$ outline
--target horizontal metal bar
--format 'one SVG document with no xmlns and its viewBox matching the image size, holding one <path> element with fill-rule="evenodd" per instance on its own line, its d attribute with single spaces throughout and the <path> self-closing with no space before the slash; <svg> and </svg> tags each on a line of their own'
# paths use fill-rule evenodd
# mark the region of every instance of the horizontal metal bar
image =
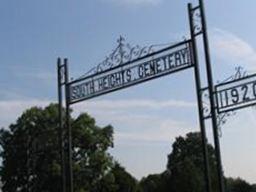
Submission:
<svg viewBox="0 0 256 192">
<path fill-rule="evenodd" d="M 240 79 L 234 79 L 236 80 L 221 83 L 215 86 L 216 89 L 221 86 L 230 84 L 240 81 L 248 79 L 255 77 L 256 77 L 256 74 L 251 74 L 253 75 L 247 75 L 249 76 L 238 78 Z"/>
<path fill-rule="evenodd" d="M 173 73 L 184 70 L 195 66 L 193 65 L 189 65 L 184 67 L 168 72 L 170 73 L 166 73 L 155 76 L 153 76 L 149 78 L 133 83 L 124 85 L 124 86 L 114 88 L 104 92 L 92 95 L 88 97 L 80 99 L 81 100 L 72 101 L 74 102 L 69 102 L 70 105 L 83 101 L 87 100 L 103 95 L 119 90 L 127 88 L 138 84 L 146 82 L 150 80 L 158 78 L 164 76 L 166 76 Z"/>
<path fill-rule="evenodd" d="M 203 31 L 202 30 L 194 34 L 195 38 L 196 37 L 200 35 L 203 34 Z"/>
<path fill-rule="evenodd" d="M 247 101 L 242 101 L 228 105 L 222 107 L 218 107 L 219 109 L 223 109 L 232 107 L 238 105 L 242 105 L 244 103 L 250 103 L 256 100 L 256 98 L 252 99 L 251 99 Z"/>
<path fill-rule="evenodd" d="M 198 9 L 200 9 L 200 5 L 197 6 L 192 8 L 191 10 L 194 11 Z"/>
<path fill-rule="evenodd" d="M 204 116 L 205 121 L 206 120 L 212 117 L 210 116 L 212 115 L 206 115 L 208 116 Z"/>
<path fill-rule="evenodd" d="M 59 64 L 61 65 L 58 65 L 60 71 L 61 68 L 65 68 L 65 65 L 64 64 Z"/>
<path fill-rule="evenodd" d="M 222 92 L 234 89 L 248 84 L 256 83 L 256 78 L 255 80 L 247 82 L 237 85 L 224 89 L 220 89 L 216 91 L 218 92 Z"/>
<path fill-rule="evenodd" d="M 218 92 L 227 91 L 233 89 L 244 86 L 245 85 L 249 84 L 256 83 L 256 78 L 255 80 L 244 83 L 238 85 L 232 86 L 234 87 L 229 87 L 225 89 L 220 89 L 216 91 Z"/>
<path fill-rule="evenodd" d="M 201 92 L 208 90 L 210 88 L 208 87 L 203 87 L 205 88 L 201 88 L 200 91 L 203 91 Z"/>
<path fill-rule="evenodd" d="M 190 65 L 194 65 L 190 62 L 185 62 L 187 63 L 181 64 L 183 65 L 175 68 L 179 69 Z M 128 83 L 132 84 L 134 81 L 134 84 L 137 80 L 137 82 L 141 82 L 141 79 L 138 79 L 134 80 Z M 93 78 L 94 81 L 98 81 L 98 80 L 102 79 L 102 76 L 95 78 Z M 125 68 L 128 69 L 132 69 L 138 67 L 138 65 L 136 65 L 129 68 Z M 165 72 L 165 71 L 161 74 L 165 75 L 163 74 L 169 74 L 169 72 Z M 158 77 L 161 73 L 155 75 L 154 76 Z M 145 77 L 144 79 L 147 80 L 145 79 L 149 79 L 149 77 Z M 125 86 L 125 82 L 124 84 L 118 86 Z M 104 92 L 104 90 L 101 91 Z M 94 75 L 97 76 L 99 75 Z M 171 71 L 173 71 L 172 69 Z"/>
<path fill-rule="evenodd" d="M 251 107 L 256 105 L 256 102 L 248 104 L 245 105 L 232 108 L 224 110 L 219 110 L 223 108 L 218 109 L 218 113 L 221 114 L 227 112 L 229 112 L 238 110 L 248 107 L 252 106 Z"/>
<path fill-rule="evenodd" d="M 119 68 L 122 67 L 126 66 L 135 62 L 137 62 L 144 59 L 155 56 L 156 55 L 161 53 L 175 48 L 183 45 L 189 44 L 191 43 L 191 39 L 184 41 L 178 43 L 174 45 L 172 45 L 168 47 L 155 52 L 147 55 L 143 57 L 127 62 L 121 65 L 118 65 L 114 67 L 104 71 L 84 77 L 80 79 L 76 79 L 71 81 L 68 83 L 69 85 L 80 82 L 93 77 L 96 75 L 100 75 Z"/>
</svg>

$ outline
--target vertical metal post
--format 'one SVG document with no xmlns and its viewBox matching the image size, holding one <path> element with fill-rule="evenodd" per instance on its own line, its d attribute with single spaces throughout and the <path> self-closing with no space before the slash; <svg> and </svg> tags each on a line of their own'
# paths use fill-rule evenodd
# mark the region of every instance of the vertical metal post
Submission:
<svg viewBox="0 0 256 192">
<path fill-rule="evenodd" d="M 217 161 L 218 177 L 218 187 L 220 192 L 224 192 L 224 179 L 222 165 L 220 147 L 218 131 L 217 120 L 217 114 L 215 109 L 214 92 L 213 78 L 212 74 L 211 63 L 210 55 L 208 38 L 206 20 L 204 9 L 204 5 L 203 0 L 199 0 L 199 4 L 201 16 L 203 39 L 206 66 L 207 76 L 208 85 L 209 91 L 210 107 L 212 118 L 212 125 L 214 138 L 215 150 L 216 157 Z"/>
<path fill-rule="evenodd" d="M 210 175 L 209 162 L 208 153 L 207 142 L 205 126 L 203 110 L 202 96 L 201 91 L 201 87 L 200 70 L 198 64 L 198 60 L 197 45 L 195 36 L 194 32 L 193 13 L 192 6 L 190 2 L 188 5 L 188 10 L 190 29 L 190 35 L 192 42 L 192 46 L 194 65 L 194 73 L 196 85 L 197 96 L 197 100 L 199 117 L 200 126 L 201 132 L 202 144 L 204 160 L 204 168 L 205 184 L 206 192 L 211 192 L 211 182 Z"/>
<path fill-rule="evenodd" d="M 65 73 L 65 86 L 66 104 L 66 125 L 68 136 L 68 185 L 69 192 L 73 192 L 73 177 L 72 160 L 72 135 L 71 130 L 70 113 L 70 102 L 69 104 L 70 99 L 69 86 L 68 66 L 68 62 L 67 58 L 64 59 Z"/>
<path fill-rule="evenodd" d="M 61 64 L 61 60 L 59 57 L 57 60 L 57 64 L 58 82 L 58 103 L 59 103 L 58 107 L 59 119 L 59 143 L 60 151 L 61 165 L 61 169 L 62 181 L 61 185 L 62 192 L 66 192 L 66 179 L 65 162 L 65 152 L 64 148 L 63 127 L 63 116 L 62 95 L 62 74 L 63 76 L 62 71 L 63 66 Z"/>
<path fill-rule="evenodd" d="M 31 156 L 31 137 L 30 133 L 31 134 L 29 129 L 27 129 L 28 131 L 27 147 L 26 156 L 27 154 L 27 163 L 26 161 L 27 165 L 26 164 L 27 168 L 27 174 L 26 181 L 27 179 L 26 183 L 27 181 L 26 186 L 26 191 L 28 192 L 32 191 L 30 189 L 30 177 L 31 173 L 30 172 Z"/>
</svg>

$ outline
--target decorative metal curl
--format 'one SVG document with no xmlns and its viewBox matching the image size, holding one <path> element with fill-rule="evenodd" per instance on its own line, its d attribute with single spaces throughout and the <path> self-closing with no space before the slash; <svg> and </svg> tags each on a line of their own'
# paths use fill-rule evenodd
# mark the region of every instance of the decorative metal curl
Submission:
<svg viewBox="0 0 256 192">
<path fill-rule="evenodd" d="M 220 84 L 218 83 L 223 83 L 236 80 L 243 78 L 249 75 L 248 74 L 247 72 L 243 67 L 239 66 L 237 67 L 235 67 L 235 73 L 221 82 L 219 81 L 216 83 Z M 237 114 L 236 113 L 235 111 L 231 111 L 229 112 L 228 112 L 220 114 L 217 115 L 218 127 L 220 133 L 221 135 L 221 129 L 222 125 L 224 125 L 227 121 L 228 118 Z"/>
<path fill-rule="evenodd" d="M 209 101 L 209 92 L 208 88 L 206 88 L 201 91 L 203 102 L 203 110 L 204 118 L 206 119 L 211 117 L 211 111 Z M 222 81 L 217 81 L 217 84 L 223 83 L 235 80 L 240 79 L 249 75 L 247 73 L 246 71 L 243 67 L 239 66 L 237 67 L 235 67 L 235 73 L 229 77 Z M 222 114 L 217 114 L 217 123 L 219 134 L 220 138 L 222 134 L 222 132 L 221 127 L 226 123 L 228 118 L 235 115 L 237 113 L 234 111 L 228 111 L 230 112 L 220 113 Z M 215 110 L 217 107 L 218 106 L 215 106 Z"/>
<path fill-rule="evenodd" d="M 219 136 L 222 136 L 222 131 L 221 129 L 222 125 L 223 125 L 227 122 L 228 118 L 235 115 L 237 113 L 234 111 L 229 111 L 231 112 L 227 112 L 222 114 L 218 114 L 217 117 L 217 125 L 219 133 Z"/>
<path fill-rule="evenodd" d="M 202 24 L 202 19 L 201 15 L 200 8 L 195 8 L 197 9 L 193 9 L 192 11 L 193 27 L 193 33 L 196 35 L 202 32 L 202 27 L 203 29 Z"/>
<path fill-rule="evenodd" d="M 232 75 L 223 81 L 221 82 L 218 81 L 217 83 L 220 84 L 218 83 L 223 83 L 231 81 L 240 79 L 245 77 L 248 76 L 247 72 L 243 67 L 239 66 L 237 67 L 235 67 L 235 71 L 234 75 Z M 218 127 L 220 134 L 221 132 L 221 126 L 225 124 L 226 123 L 228 118 L 237 114 L 236 113 L 235 111 L 229 111 L 231 112 L 227 112 L 220 114 L 217 115 Z"/>
<path fill-rule="evenodd" d="M 66 70 L 63 64 L 60 68 L 60 80 L 61 84 L 64 84 L 65 82 L 65 70 Z"/>
<path fill-rule="evenodd" d="M 209 101 L 209 91 L 208 89 L 204 89 L 202 92 L 203 106 L 203 110 L 204 118 L 206 119 L 211 118 L 211 111 Z M 224 113 L 220 114 L 217 114 L 217 126 L 220 138 L 222 135 L 221 126 L 227 122 L 227 118 L 233 115 L 235 115 L 235 112 L 233 111 Z M 216 110 L 216 107 L 215 108 Z"/>
<path fill-rule="evenodd" d="M 209 91 L 206 87 L 206 89 L 201 90 L 201 95 L 203 106 L 203 112 L 204 116 L 206 119 L 211 117 L 211 112 L 209 102 Z"/>
<path fill-rule="evenodd" d="M 217 84 L 223 83 L 239 79 L 249 76 L 248 75 L 247 71 L 242 67 L 240 66 L 237 67 L 235 67 L 235 73 L 229 77 L 222 81 L 217 81 Z"/>
<path fill-rule="evenodd" d="M 114 51 L 110 54 L 101 62 L 95 67 L 90 70 L 86 73 L 78 78 L 79 79 L 83 78 L 90 75 L 94 75 L 108 70 L 113 68 L 117 66 L 120 66 L 126 63 L 130 62 L 148 55 L 155 52 L 158 46 L 159 47 L 169 46 L 175 43 L 159 44 L 147 46 L 142 46 L 144 47 L 137 45 L 132 47 L 129 43 L 125 43 L 125 38 L 121 37 L 117 40 L 118 46 L 113 50 Z"/>
</svg>

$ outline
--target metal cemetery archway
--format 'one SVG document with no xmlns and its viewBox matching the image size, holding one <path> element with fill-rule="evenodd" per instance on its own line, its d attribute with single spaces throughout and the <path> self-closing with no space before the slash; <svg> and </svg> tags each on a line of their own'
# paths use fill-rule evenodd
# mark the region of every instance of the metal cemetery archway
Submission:
<svg viewBox="0 0 256 192">
<path fill-rule="evenodd" d="M 218 177 L 218 186 L 219 192 L 224 192 L 222 164 L 221 163 L 220 149 L 217 126 L 217 112 L 215 109 L 214 92 L 215 88 L 213 84 L 209 51 L 206 22 L 205 18 L 203 1 L 199 0 L 199 5 L 195 7 L 188 3 L 188 11 L 190 31 L 190 38 L 181 42 L 159 50 L 155 51 L 153 46 L 140 48 L 139 46 L 134 47 L 126 46 L 121 36 L 118 42 L 118 46 L 110 56 L 100 64 L 81 77 L 69 82 L 68 62 L 65 58 L 63 64 L 60 58 L 58 60 L 58 84 L 59 106 L 60 148 L 62 163 L 62 192 L 73 192 L 72 152 L 72 139 L 69 114 L 71 105 L 83 101 L 138 84 L 187 69 L 194 68 L 195 83 L 197 96 L 198 110 L 204 159 L 206 191 L 211 192 L 211 185 L 209 169 L 207 146 L 206 145 L 205 117 L 203 111 L 202 93 L 204 90 L 201 85 L 200 74 L 197 52 L 197 37 L 201 34 L 203 38 L 207 79 L 207 90 L 209 91 L 210 113 L 210 117 L 212 121 L 216 157 L 217 161 Z M 63 135 L 63 128 L 64 124 L 63 120 L 62 101 L 63 86 L 65 89 L 66 116 L 65 123 L 65 127 L 67 130 L 67 139 Z M 67 163 L 65 161 L 65 154 L 68 154 Z M 63 143 L 67 142 L 67 146 Z"/>
</svg>

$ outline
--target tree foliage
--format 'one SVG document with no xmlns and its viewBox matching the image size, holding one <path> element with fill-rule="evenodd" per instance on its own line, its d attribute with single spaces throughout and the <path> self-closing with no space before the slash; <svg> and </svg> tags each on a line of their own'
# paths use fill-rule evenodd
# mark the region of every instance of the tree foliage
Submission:
<svg viewBox="0 0 256 192">
<path fill-rule="evenodd" d="M 184 137 L 177 137 L 172 146 L 172 151 L 168 156 L 167 168 L 163 173 L 159 174 L 148 175 L 139 182 L 118 163 L 113 158 L 108 152 L 109 148 L 113 147 L 113 126 L 100 127 L 96 125 L 96 120 L 85 113 L 75 118 L 71 118 L 71 122 L 73 143 L 73 162 L 74 182 L 75 192 L 203 192 L 205 187 L 204 176 L 204 162 L 202 150 L 202 143 L 200 133 L 189 133 Z M 61 175 L 60 156 L 58 134 L 58 105 L 51 104 L 45 108 L 34 107 L 25 111 L 17 120 L 15 123 L 10 125 L 8 129 L 1 128 L 0 133 L 0 138 L 2 165 L 0 171 L 3 186 L 2 188 L 3 192 L 52 192 L 61 191 Z M 239 178 L 237 179 L 228 178 L 226 181 L 226 188 L 227 192 L 256 192 L 256 187 Z M 217 184 L 216 161 L 213 147 L 208 143 L 209 161 L 213 191 L 215 192 Z"/>
<path fill-rule="evenodd" d="M 202 150 L 202 144 L 201 137 L 200 133 L 189 133 L 184 137 L 177 137 L 175 141 L 172 146 L 172 152 L 168 156 L 167 168 L 164 172 L 160 174 L 150 175 L 147 177 L 142 179 L 140 183 L 144 192 L 201 192 L 205 191 L 204 172 L 204 162 Z M 215 168 L 216 162 L 214 154 L 214 150 L 211 145 L 207 144 L 208 149 L 209 153 L 209 161 L 212 175 L 211 176 L 213 181 L 215 181 Z"/>
<path fill-rule="evenodd" d="M 174 192 L 203 192 L 205 188 L 204 171 L 204 162 L 202 146 L 202 142 L 200 133 L 189 133 L 184 137 L 180 137 L 176 138 L 176 140 L 173 144 L 173 149 L 171 154 L 169 154 L 168 159 L 167 168 L 170 172 L 171 176 L 172 188 Z M 209 165 L 210 169 L 213 191 L 217 190 L 216 189 L 216 161 L 214 152 L 214 148 L 209 144 L 207 144 L 208 151 Z"/>
<path fill-rule="evenodd" d="M 189 133 L 184 137 L 177 137 L 175 141 L 172 146 L 172 152 L 168 156 L 167 169 L 163 173 L 159 174 L 150 175 L 144 178 L 139 182 L 143 192 L 205 192 L 204 167 L 204 161 L 202 147 L 202 142 L 200 133 L 194 132 L 196 133 Z M 228 178 L 226 181 L 226 192 L 256 192 L 255 185 L 251 185 L 245 181 L 239 178 L 237 179 Z M 208 152 L 209 164 L 211 176 L 212 184 L 212 191 L 217 192 L 217 182 L 216 161 L 214 149 L 210 144 L 207 144 Z"/>
<path fill-rule="evenodd" d="M 247 182 L 244 180 L 240 178 L 235 178 L 237 179 L 231 178 L 227 178 L 226 181 L 226 192 L 256 192 L 255 188 Z"/>
<path fill-rule="evenodd" d="M 34 107 L 26 111 L 20 116 L 15 124 L 11 124 L 8 129 L 1 129 L 0 136 L 0 140 L 2 149 L 1 154 L 3 161 L 1 169 L 1 174 L 3 185 L 3 191 L 13 192 L 20 191 L 53 191 L 54 189 L 59 190 L 60 182 L 60 171 L 58 145 L 57 118 L 58 120 L 57 112 L 57 108 L 52 105 L 48 107 L 44 110 L 39 108 Z"/>
<path fill-rule="evenodd" d="M 14 192 L 20 191 L 29 192 L 27 191 L 53 192 L 60 191 L 61 181 L 61 173 L 58 136 L 58 106 L 53 104 L 43 109 L 36 107 L 27 110 L 17 119 L 16 123 L 10 125 L 8 129 L 1 129 L 0 133 L 1 151 L 1 156 L 3 160 L 1 170 L 1 174 L 3 185 L 3 191 Z M 108 182 L 110 187 L 115 185 L 114 180 L 111 180 L 110 174 L 111 170 L 114 165 L 112 158 L 107 151 L 109 147 L 113 147 L 113 129 L 111 126 L 101 127 L 96 126 L 95 120 L 86 114 L 81 114 L 75 119 L 71 118 L 72 124 L 73 146 L 73 165 L 74 173 L 75 191 L 79 192 L 88 191 L 96 191 L 101 182 Z"/>
<path fill-rule="evenodd" d="M 153 174 L 149 175 L 146 177 L 142 178 L 142 180 L 140 182 L 140 186 L 143 192 L 168 192 L 166 191 L 171 192 L 169 183 L 170 181 L 170 176 L 168 172 L 169 171 L 166 171 L 160 174 Z"/>
<path fill-rule="evenodd" d="M 119 164 L 120 163 L 115 163 L 115 164 L 111 172 L 114 175 L 116 187 L 116 192 L 139 192 L 139 188 L 137 180 L 129 173 L 125 170 L 126 169 Z"/>
<path fill-rule="evenodd" d="M 73 121 L 71 126 L 73 130 L 73 149 L 74 147 L 73 162 L 74 172 L 75 190 L 79 191 L 83 189 L 89 189 L 92 191 L 96 191 L 101 182 L 103 178 L 107 176 L 113 166 L 112 158 L 109 153 L 107 153 L 108 148 L 113 146 L 113 129 L 110 125 L 103 128 L 96 126 L 95 120 L 86 114 L 81 114 L 78 118 Z"/>
</svg>

